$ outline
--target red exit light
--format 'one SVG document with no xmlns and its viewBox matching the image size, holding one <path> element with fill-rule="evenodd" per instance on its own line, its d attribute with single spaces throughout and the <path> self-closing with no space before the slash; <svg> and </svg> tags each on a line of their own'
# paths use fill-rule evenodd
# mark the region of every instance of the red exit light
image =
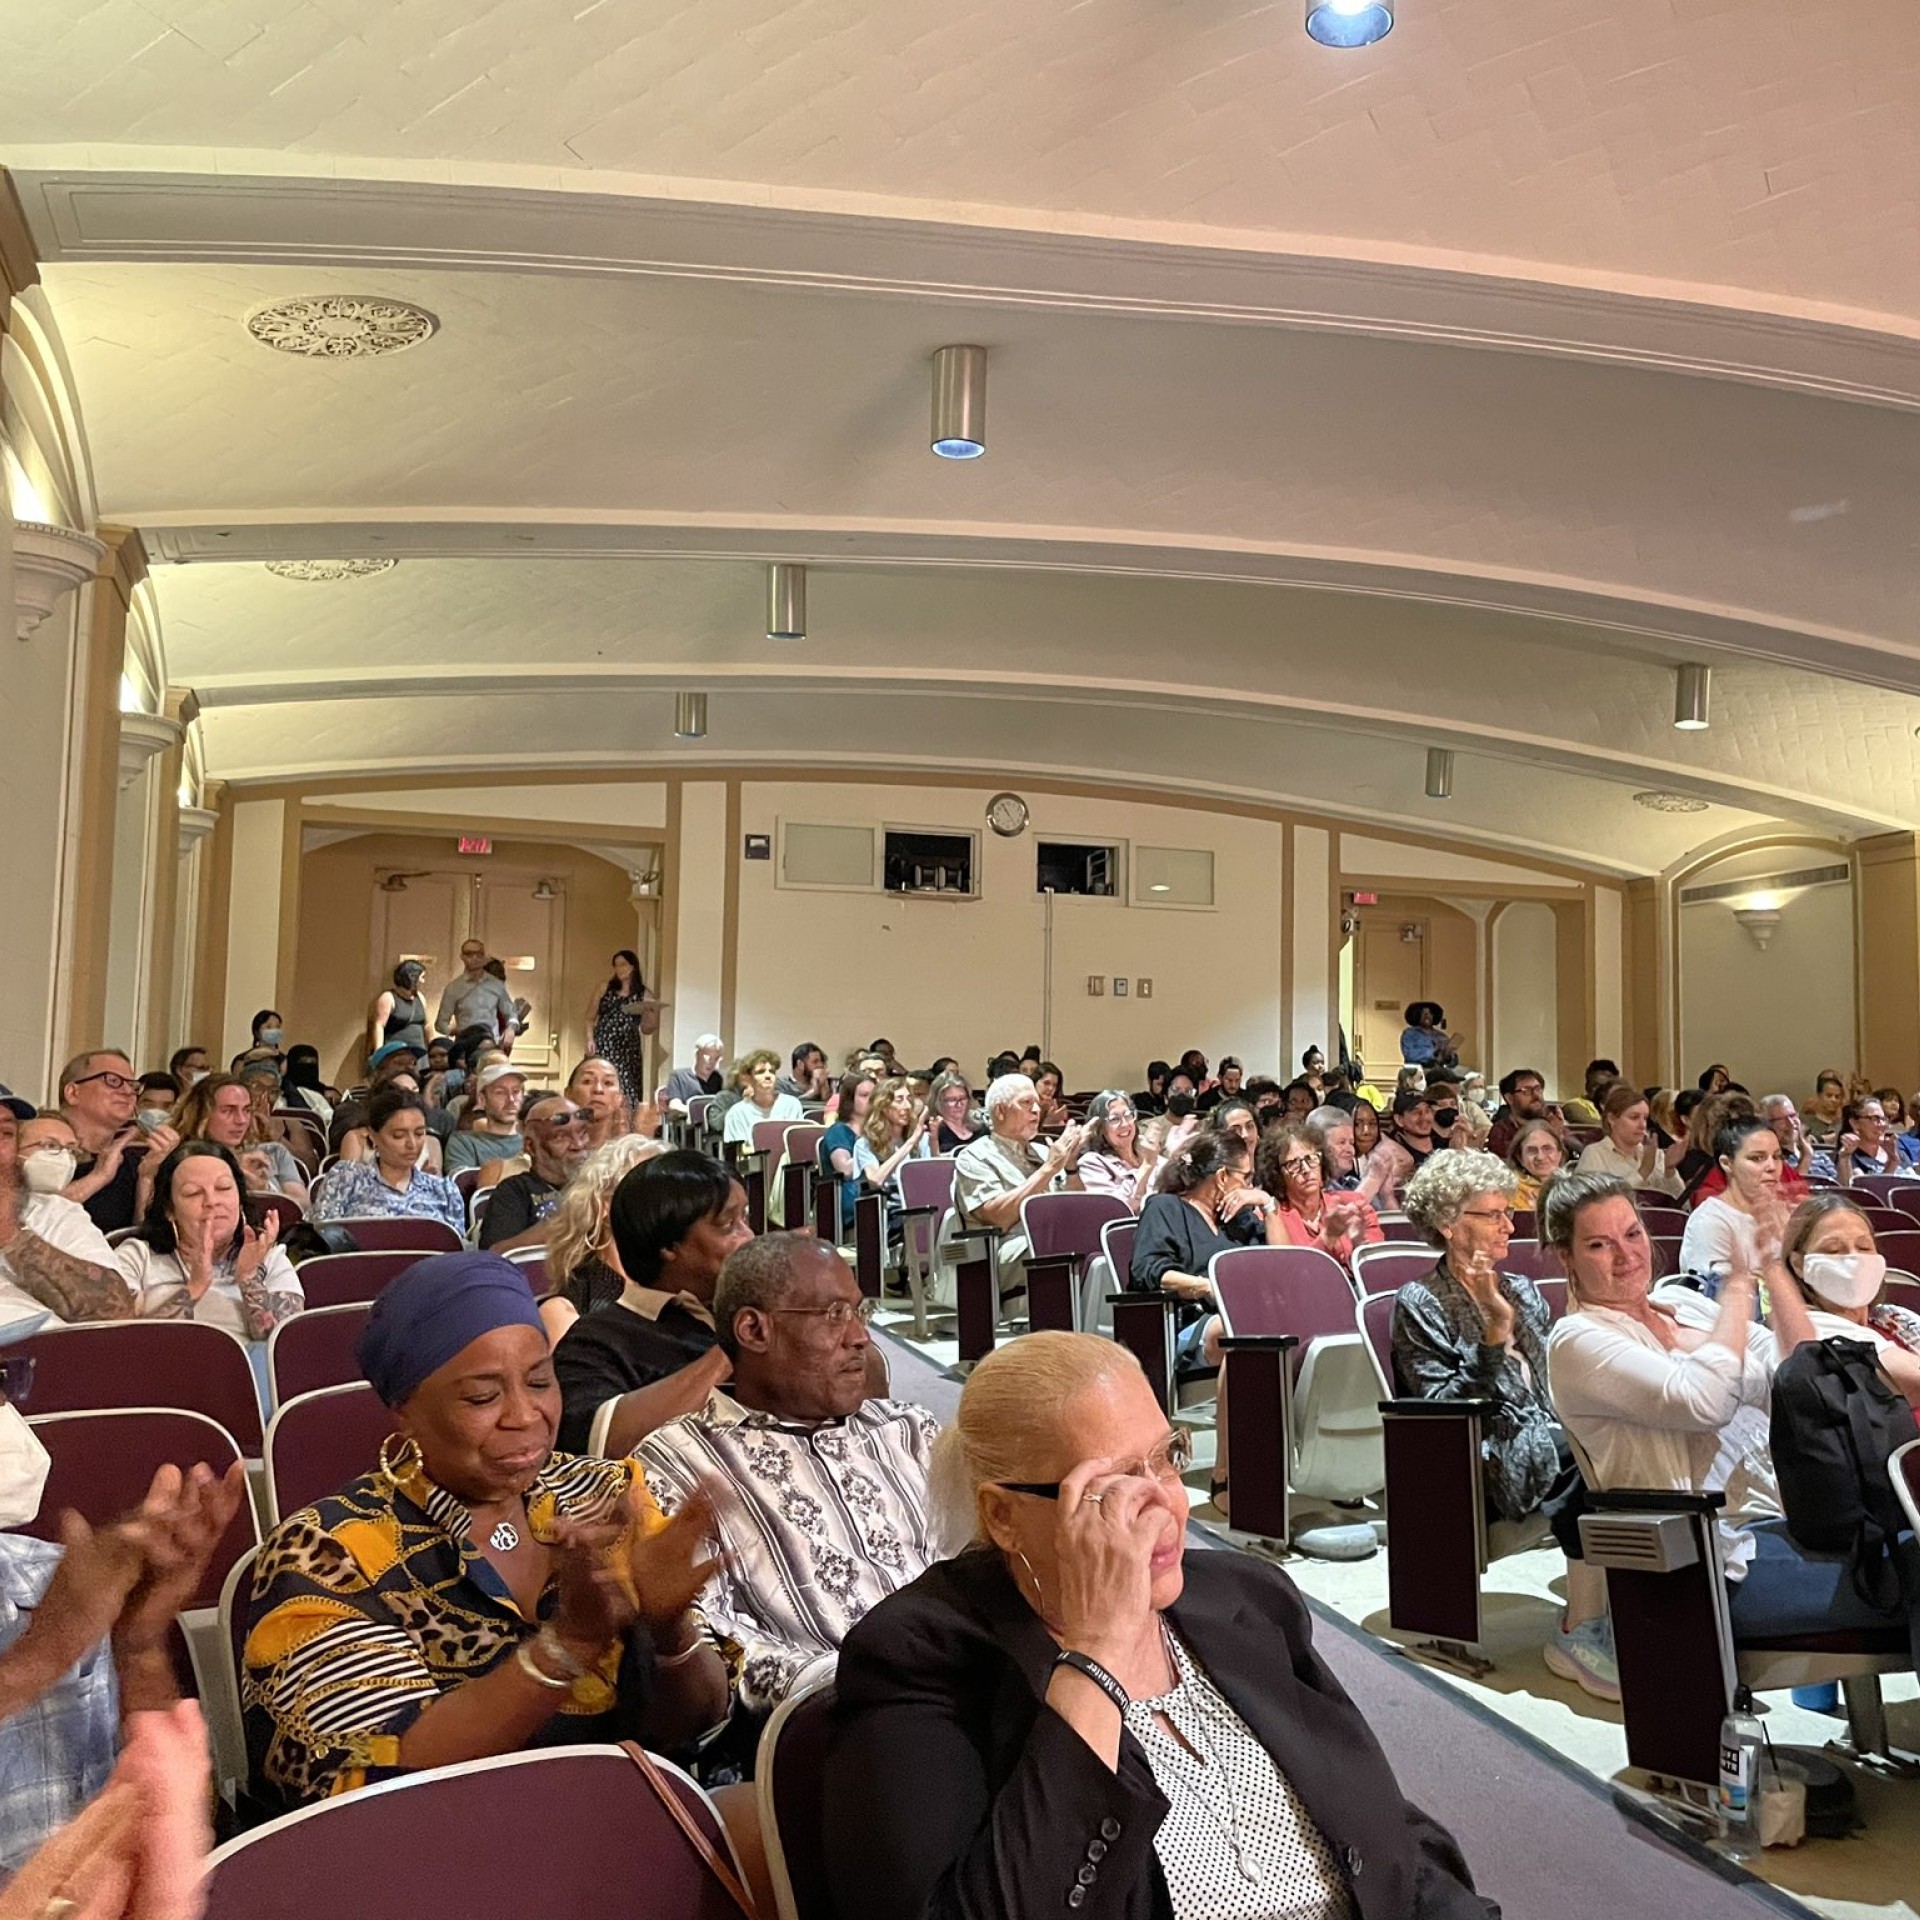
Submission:
<svg viewBox="0 0 1920 1920">
<path fill-rule="evenodd" d="M 457 850 L 460 855 L 490 855 L 493 850 L 490 837 L 462 835 L 458 838 Z"/>
<path fill-rule="evenodd" d="M 1352 904 L 1356 906 L 1373 906 L 1377 904 L 1378 898 L 1377 893 L 1356 891 L 1351 896 Z"/>
</svg>

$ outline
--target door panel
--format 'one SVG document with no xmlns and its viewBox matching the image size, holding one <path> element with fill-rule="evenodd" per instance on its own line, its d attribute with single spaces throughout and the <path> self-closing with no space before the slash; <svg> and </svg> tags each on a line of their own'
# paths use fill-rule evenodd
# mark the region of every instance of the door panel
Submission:
<svg viewBox="0 0 1920 1920">
<path fill-rule="evenodd" d="M 458 949 L 464 934 L 468 877 L 455 873 L 419 873 L 407 870 L 404 891 L 386 891 L 377 883 L 386 874 L 377 875 L 372 897 L 373 946 L 368 1001 L 391 985 L 391 970 L 404 958 L 418 958 L 429 968 L 423 987 L 430 1027 L 441 990 L 459 968 Z"/>
<path fill-rule="evenodd" d="M 509 993 L 532 1005 L 525 1030 L 515 1043 L 512 1057 L 537 1081 L 551 1085 L 559 1080 L 562 1019 L 560 992 L 564 974 L 565 893 L 560 883 L 553 883 L 550 899 L 534 897 L 543 876 L 509 869 L 492 869 L 475 876 L 473 932 L 505 966 Z"/>
<path fill-rule="evenodd" d="M 1399 1035 L 1404 1024 L 1404 1007 L 1426 994 L 1426 922 L 1395 917 L 1374 919 L 1363 917 L 1356 945 L 1353 1045 L 1367 1065 L 1371 1078 L 1390 1082 L 1399 1065 Z M 1417 926 L 1421 937 L 1411 942 L 1402 937 L 1403 926 Z"/>
</svg>

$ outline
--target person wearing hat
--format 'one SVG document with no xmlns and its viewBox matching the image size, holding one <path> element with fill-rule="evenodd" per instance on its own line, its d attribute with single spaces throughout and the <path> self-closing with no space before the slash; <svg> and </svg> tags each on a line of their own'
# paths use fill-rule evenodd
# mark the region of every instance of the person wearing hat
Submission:
<svg viewBox="0 0 1920 1920">
<path fill-rule="evenodd" d="M 178 1612 L 190 1599 L 245 1494 L 244 1466 L 237 1460 L 222 1479 L 203 1464 L 185 1474 L 175 1465 L 158 1469 L 140 1506 L 122 1519 L 94 1529 L 69 1512 L 54 1543 L 18 1532 L 37 1519 L 51 1462 L 23 1415 L 33 1376 L 32 1360 L 4 1351 L 43 1324 L 47 1314 L 35 1308 L 29 1317 L 0 1319 L 0 1881 L 17 1873 L 43 1841 L 104 1787 L 137 1716 L 167 1711 L 178 1703 L 168 1637 Z M 48 1915 L 70 1911 L 57 1884 L 41 1910 Z"/>
<path fill-rule="evenodd" d="M 1445 1144 L 1435 1133 L 1435 1110 L 1432 1097 L 1428 1092 L 1409 1088 L 1396 1094 L 1392 1106 L 1393 1133 L 1395 1139 L 1417 1168 Z"/>
<path fill-rule="evenodd" d="M 482 1069 L 477 1080 L 476 1113 L 470 1124 L 454 1132 L 444 1145 L 444 1166 L 448 1174 L 517 1156 L 524 1150 L 518 1116 L 525 1089 L 525 1070 L 505 1060 L 495 1060 Z"/>
<path fill-rule="evenodd" d="M 1417 1000 L 1405 1009 L 1405 1026 L 1401 1038 L 1401 1052 L 1404 1063 L 1426 1066 L 1457 1064 L 1456 1043 L 1446 1031 L 1444 1010 L 1437 1002 Z"/>
<path fill-rule="evenodd" d="M 71 1128 L 57 1115 L 38 1116 L 30 1103 L 0 1086 L 0 1325 L 50 1312 L 65 1322 L 132 1317 L 137 1296 L 122 1276 L 113 1249 L 82 1206 L 61 1196 L 77 1162 L 77 1143 Z"/>
<path fill-rule="evenodd" d="M 406 1041 L 425 1053 L 428 1010 L 420 989 L 428 970 L 424 962 L 415 958 L 404 958 L 393 969 L 390 988 L 381 991 L 370 1004 L 367 1049 L 370 1067 L 377 1062 L 384 1049 L 397 1042 Z"/>
<path fill-rule="evenodd" d="M 374 1470 L 284 1521 L 260 1547 L 247 1614 L 242 1692 L 252 1789 L 272 1808 L 287 1810 L 403 1773 L 546 1746 L 631 1738 L 656 1751 L 686 1747 L 728 1716 L 727 1672 L 691 1607 L 715 1565 L 709 1550 L 712 1510 L 701 1500 L 663 1521 L 635 1461 L 555 1453 L 561 1403 L 546 1334 L 524 1275 L 496 1253 L 469 1251 L 423 1259 L 395 1278 L 375 1300 L 357 1350 L 361 1371 L 395 1418 Z"/>
</svg>

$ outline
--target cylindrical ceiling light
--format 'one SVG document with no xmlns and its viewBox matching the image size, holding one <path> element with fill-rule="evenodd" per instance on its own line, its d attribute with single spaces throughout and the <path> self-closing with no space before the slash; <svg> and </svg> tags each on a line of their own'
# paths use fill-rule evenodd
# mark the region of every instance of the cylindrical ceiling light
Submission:
<svg viewBox="0 0 1920 1920">
<path fill-rule="evenodd" d="M 977 345 L 952 345 L 936 350 L 933 360 L 931 449 L 939 457 L 958 460 L 978 458 L 985 452 L 986 382 L 987 350 Z"/>
<path fill-rule="evenodd" d="M 674 732 L 677 738 L 694 740 L 704 738 L 707 731 L 707 695 L 703 692 L 681 692 L 676 695 Z"/>
<path fill-rule="evenodd" d="M 1320 45 L 1337 48 L 1353 48 L 1369 45 L 1382 39 L 1394 26 L 1395 0 L 1306 0 L 1306 32 Z"/>
<path fill-rule="evenodd" d="M 1426 757 L 1425 795 L 1430 799 L 1440 801 L 1451 799 L 1454 755 L 1450 749 L 1428 748 Z"/>
<path fill-rule="evenodd" d="M 1673 724 L 1676 729 L 1692 731 L 1707 730 L 1709 723 L 1710 680 L 1711 670 L 1707 665 L 1685 664 L 1676 668 L 1676 694 Z"/>
<path fill-rule="evenodd" d="M 797 640 L 806 638 L 806 568 L 801 564 L 775 562 L 768 566 L 767 637 L 771 640 Z"/>
</svg>

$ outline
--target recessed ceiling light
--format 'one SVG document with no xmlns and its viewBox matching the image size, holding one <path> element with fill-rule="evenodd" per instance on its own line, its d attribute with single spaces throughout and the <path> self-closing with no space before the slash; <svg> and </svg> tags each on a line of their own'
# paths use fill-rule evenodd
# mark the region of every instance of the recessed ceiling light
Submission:
<svg viewBox="0 0 1920 1920">
<path fill-rule="evenodd" d="M 1319 44 L 1335 48 L 1354 48 L 1370 45 L 1385 37 L 1392 30 L 1395 15 L 1394 0 L 1307 0 L 1306 32 Z"/>
<path fill-rule="evenodd" d="M 1675 707 L 1672 725 L 1679 730 L 1700 731 L 1708 729 L 1711 676 L 1711 668 L 1698 664 L 1684 664 L 1675 669 Z"/>
<path fill-rule="evenodd" d="M 266 563 L 266 570 L 280 578 L 305 582 L 332 582 L 378 574 L 394 569 L 399 563 L 395 557 L 331 559 L 306 559 Z"/>
<path fill-rule="evenodd" d="M 1672 814 L 1688 814 L 1707 811 L 1708 802 L 1675 792 L 1662 790 L 1648 790 L 1635 793 L 1632 797 L 1636 804 L 1649 810 Z"/>
<path fill-rule="evenodd" d="M 430 338 L 441 324 L 436 314 L 411 303 L 373 296 L 341 294 L 290 299 L 261 307 L 246 316 L 247 331 L 264 346 L 295 357 L 330 359 L 373 358 L 402 351 Z"/>
<path fill-rule="evenodd" d="M 986 452 L 985 427 L 987 350 L 977 345 L 956 345 L 939 348 L 933 356 L 931 451 L 944 459 L 963 460 L 977 458 Z"/>
</svg>

